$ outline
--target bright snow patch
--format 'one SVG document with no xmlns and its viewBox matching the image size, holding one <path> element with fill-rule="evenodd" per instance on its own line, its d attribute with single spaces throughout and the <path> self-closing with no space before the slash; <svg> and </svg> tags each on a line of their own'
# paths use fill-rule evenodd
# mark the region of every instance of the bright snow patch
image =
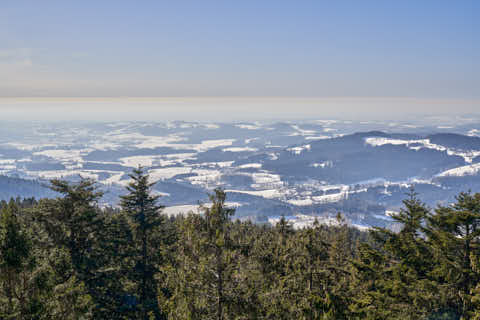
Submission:
<svg viewBox="0 0 480 320">
<path fill-rule="evenodd" d="M 408 146 L 410 144 L 425 144 L 429 143 L 429 139 L 417 140 L 407 140 L 395 139 L 380 137 L 367 137 L 369 138 L 365 138 L 365 143 L 374 146 L 380 146 L 388 144 L 395 145 L 404 145 Z"/>
<path fill-rule="evenodd" d="M 468 134 L 470 136 L 480 136 L 480 130 L 476 129 L 473 129 L 469 131 Z"/>
<path fill-rule="evenodd" d="M 158 156 L 129 156 L 131 157 L 126 157 L 118 159 L 122 162 L 123 166 L 132 167 L 136 167 L 140 166 L 147 167 L 153 166 L 154 163 L 158 163 L 159 159 L 160 160 Z M 170 163 L 164 163 L 163 165 L 170 165 L 174 163 L 174 162 Z"/>
<path fill-rule="evenodd" d="M 470 150 L 466 151 L 462 150 L 456 150 L 445 147 L 441 145 L 431 143 L 429 139 L 411 140 L 407 140 L 395 139 L 380 137 L 369 137 L 365 139 L 365 143 L 374 146 L 374 147 L 388 144 L 395 145 L 404 145 L 410 149 L 415 150 L 419 150 L 425 148 L 441 151 L 446 153 L 451 156 L 453 155 L 463 157 L 467 163 L 472 163 L 474 157 L 480 156 L 480 151 L 476 150 Z M 415 146 L 411 145 L 415 143 Z"/>
<path fill-rule="evenodd" d="M 214 187 L 218 186 L 219 182 L 221 179 L 222 174 L 221 172 L 217 170 L 205 169 L 192 169 L 191 173 L 196 174 L 195 176 L 188 177 L 187 180 L 189 180 L 191 184 L 204 186 L 204 187 L 208 189 L 212 186 Z"/>
<path fill-rule="evenodd" d="M 207 124 L 202 124 L 204 128 L 211 130 L 215 129 L 219 129 L 220 127 L 219 125 L 212 123 L 205 123 Z"/>
<path fill-rule="evenodd" d="M 311 145 L 308 144 L 308 145 L 301 146 L 289 148 L 287 150 L 294 153 L 294 154 L 298 154 L 297 155 L 301 153 L 305 150 L 311 150 Z"/>
<path fill-rule="evenodd" d="M 262 167 L 262 164 L 258 163 L 246 163 L 248 164 L 244 164 L 237 167 L 241 169 L 248 168 L 257 168 L 257 169 Z"/>
<path fill-rule="evenodd" d="M 191 172 L 191 168 L 187 167 L 169 167 L 167 168 L 162 168 L 152 169 L 148 171 L 151 180 L 153 181 L 169 179 L 177 175 L 182 174 L 190 173 Z"/>
<path fill-rule="evenodd" d="M 288 136 L 299 136 L 297 135 L 305 136 L 309 136 L 317 134 L 315 130 L 305 130 L 300 128 L 299 126 L 295 125 L 291 125 L 291 127 L 296 131 Z"/>
<path fill-rule="evenodd" d="M 259 125 L 255 124 L 239 124 L 235 125 L 235 126 L 242 129 L 253 130 L 257 130 L 263 128 Z"/>
<path fill-rule="evenodd" d="M 307 140 L 320 140 L 329 139 L 332 137 L 330 136 L 323 135 L 321 136 L 308 136 L 304 138 Z"/>
<path fill-rule="evenodd" d="M 307 198 L 305 199 L 291 199 L 287 201 L 289 203 L 298 206 L 308 206 L 313 204 L 314 203 L 311 198 Z"/>
<path fill-rule="evenodd" d="M 283 186 L 283 184 L 279 175 L 266 172 L 255 172 L 257 173 L 252 173 L 251 176 L 254 181 L 254 185 L 253 183 L 251 187 L 257 189 L 264 189 L 279 188 Z"/>
<path fill-rule="evenodd" d="M 224 146 L 230 146 L 237 139 L 219 139 L 215 140 L 207 140 L 203 141 L 199 144 L 193 145 L 188 145 L 188 147 L 193 149 L 199 152 L 203 152 L 213 148 Z"/>
<path fill-rule="evenodd" d="M 59 145 L 51 144 L 34 144 L 32 145 L 23 143 L 11 142 L 7 142 L 9 143 L 5 143 L 4 145 L 15 148 L 20 150 L 31 151 L 36 150 L 40 150 L 44 148 L 54 148 Z"/>
<path fill-rule="evenodd" d="M 111 175 L 109 178 L 108 178 L 103 181 L 104 184 L 106 185 L 117 184 L 125 186 L 128 185 L 129 181 L 130 180 L 124 179 L 126 180 L 122 180 L 122 177 L 126 174 L 122 172 Z"/>
<path fill-rule="evenodd" d="M 49 171 L 37 171 L 33 172 L 31 171 L 27 171 L 27 175 L 39 177 L 46 179 L 51 179 L 64 178 L 74 176 L 80 176 L 83 178 L 88 178 L 93 179 L 98 181 L 99 179 L 98 174 L 94 173 L 91 171 L 69 170 L 53 170 Z"/>
<path fill-rule="evenodd" d="M 278 154 L 276 153 L 269 153 L 268 155 L 272 161 L 278 160 Z"/>
<path fill-rule="evenodd" d="M 333 217 L 329 217 L 313 216 L 301 214 L 297 214 L 293 216 L 286 216 L 285 218 L 290 225 L 295 229 L 299 229 L 306 228 L 313 226 L 316 220 L 321 224 L 332 226 L 336 226 L 339 224 L 337 219 Z M 268 217 L 268 222 L 273 225 L 276 225 L 280 220 L 282 218 L 278 216 Z"/>
<path fill-rule="evenodd" d="M 170 216 L 175 216 L 181 214 L 186 214 L 190 213 L 199 214 L 201 213 L 199 205 L 192 205 L 189 204 L 185 205 L 180 205 L 165 207 L 162 212 L 164 214 Z M 229 201 L 225 202 L 225 206 L 229 208 L 237 208 L 243 205 L 241 204 L 243 203 L 233 202 L 227 202 Z M 209 203 L 207 203 L 202 205 L 205 207 L 209 207 L 212 205 Z"/>
<path fill-rule="evenodd" d="M 263 197 L 268 199 L 279 198 L 283 196 L 283 193 L 276 189 L 271 189 L 273 190 L 258 190 L 254 191 L 236 190 L 225 190 L 226 192 L 230 192 L 247 194 L 255 196 Z"/>
<path fill-rule="evenodd" d="M 221 150 L 224 152 L 254 152 L 258 150 L 258 149 L 250 147 L 228 147 L 230 148 L 225 148 Z"/>
<path fill-rule="evenodd" d="M 319 163 L 314 163 L 310 166 L 315 167 L 321 167 L 319 168 L 331 167 L 333 166 L 333 162 L 329 160 L 330 161 L 326 161 Z"/>
<path fill-rule="evenodd" d="M 43 156 L 47 157 L 52 158 L 61 162 L 81 162 L 83 161 L 82 156 L 87 154 L 92 151 L 94 149 L 74 150 L 52 149 L 48 149 L 50 150 L 45 150 L 37 152 L 34 152 L 33 155 L 38 156 Z"/>
<path fill-rule="evenodd" d="M 17 161 L 13 159 L 0 159 L 0 165 L 13 164 Z"/>
<path fill-rule="evenodd" d="M 386 209 L 385 214 L 387 216 L 392 217 L 399 214 L 398 213 L 397 211 L 387 210 Z"/>
<path fill-rule="evenodd" d="M 150 167 L 155 165 L 162 166 L 170 166 L 178 164 L 182 164 L 185 160 L 194 159 L 195 153 L 181 153 L 177 154 L 173 154 L 161 155 L 154 155 L 136 156 L 124 157 L 119 159 L 124 166 L 131 167 L 136 167 L 141 166 Z"/>
<path fill-rule="evenodd" d="M 480 163 L 476 163 L 471 165 L 463 166 L 447 170 L 437 175 L 438 177 L 455 176 L 462 176 L 475 175 L 479 173 L 480 171 Z"/>
<path fill-rule="evenodd" d="M 231 165 L 235 162 L 233 161 L 225 161 L 221 162 L 207 162 L 199 164 L 195 164 L 195 166 L 200 167 L 217 168 L 224 168 L 231 167 Z"/>
</svg>

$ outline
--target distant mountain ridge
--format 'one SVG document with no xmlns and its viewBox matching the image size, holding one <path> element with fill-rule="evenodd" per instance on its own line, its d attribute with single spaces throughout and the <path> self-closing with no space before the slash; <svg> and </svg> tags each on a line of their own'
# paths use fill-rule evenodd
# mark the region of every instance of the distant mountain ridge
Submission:
<svg viewBox="0 0 480 320">
<path fill-rule="evenodd" d="M 55 193 L 49 189 L 47 184 L 33 180 L 29 180 L 1 175 L 0 176 L 0 200 L 7 200 L 18 197 L 23 198 L 27 198 L 34 197 L 38 199 L 45 197 L 51 197 L 55 195 Z"/>
<path fill-rule="evenodd" d="M 11 126 L 12 135 L 4 133 L 0 137 L 0 174 L 4 175 L 3 196 L 41 197 L 50 195 L 43 182 L 53 178 L 77 180 L 81 177 L 95 178 L 105 191 L 104 204 L 115 205 L 129 179 L 128 175 L 134 167 L 141 165 L 147 168 L 152 180 L 158 182 L 154 188 L 162 197 L 162 202 L 174 211 L 176 207 L 183 210 L 207 199 L 207 194 L 217 187 L 225 188 L 231 205 L 237 206 L 237 217 L 262 222 L 268 221 L 272 216 L 301 214 L 328 217 L 339 211 L 345 212 L 353 225 L 384 225 L 392 222 L 385 211 L 398 209 L 407 191 L 413 185 L 427 203 L 432 206 L 439 202 L 448 204 L 459 191 L 480 190 L 480 137 L 476 136 L 480 122 L 459 123 L 457 127 L 450 125 L 447 131 L 431 125 L 384 123 L 331 120 L 320 121 L 264 123 L 255 122 L 221 123 L 171 122 L 163 123 L 134 122 L 116 123 L 46 123 Z"/>
</svg>

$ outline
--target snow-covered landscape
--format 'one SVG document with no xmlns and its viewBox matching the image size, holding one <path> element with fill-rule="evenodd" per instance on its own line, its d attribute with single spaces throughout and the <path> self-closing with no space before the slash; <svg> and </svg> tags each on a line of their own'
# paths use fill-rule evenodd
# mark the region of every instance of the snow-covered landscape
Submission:
<svg viewBox="0 0 480 320">
<path fill-rule="evenodd" d="M 198 201 L 206 201 L 208 193 L 218 186 L 225 189 L 230 201 L 237 210 L 237 218 L 273 223 L 281 215 L 290 216 L 300 226 L 317 218 L 328 223 L 338 210 L 344 212 L 351 223 L 359 226 L 384 225 L 392 221 L 387 211 L 397 210 L 410 187 L 414 186 L 430 205 L 451 201 L 454 194 L 480 184 L 480 143 L 478 119 L 457 120 L 454 125 L 448 118 L 436 123 L 428 119 L 428 126 L 421 122 L 407 122 L 324 120 L 281 122 L 208 123 L 175 121 L 169 122 L 81 122 L 61 123 L 5 122 L 1 128 L 0 153 L 0 175 L 38 182 L 43 185 L 53 178 L 77 180 L 81 177 L 95 179 L 106 193 L 103 199 L 105 205 L 116 205 L 116 199 L 128 183 L 131 170 L 139 166 L 147 168 L 152 181 L 157 181 L 155 188 L 170 214 L 197 210 Z M 18 196 L 40 196 L 26 189 Z"/>
</svg>

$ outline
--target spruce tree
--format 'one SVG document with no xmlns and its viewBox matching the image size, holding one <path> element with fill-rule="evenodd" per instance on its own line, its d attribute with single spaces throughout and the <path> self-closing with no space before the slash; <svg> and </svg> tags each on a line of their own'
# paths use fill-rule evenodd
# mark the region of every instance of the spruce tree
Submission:
<svg viewBox="0 0 480 320">
<path fill-rule="evenodd" d="M 204 205 L 200 207 L 201 215 L 190 215 L 184 219 L 180 225 L 179 250 L 177 257 L 177 273 L 174 280 L 180 285 L 176 288 L 171 304 L 170 317 L 174 319 L 215 319 L 219 320 L 232 319 L 243 314 L 247 311 L 241 305 L 242 301 L 241 297 L 237 296 L 239 283 L 238 282 L 242 277 L 239 273 L 240 268 L 238 264 L 240 260 L 239 246 L 235 243 L 232 234 L 233 223 L 229 220 L 236 210 L 225 205 L 226 195 L 222 189 L 215 189 L 214 193 L 210 195 L 210 205 Z"/>
<path fill-rule="evenodd" d="M 226 193 L 220 189 L 214 189 L 215 194 L 210 195 L 211 207 L 202 207 L 203 212 L 206 222 L 206 245 L 205 249 L 212 255 L 213 261 L 211 270 L 216 280 L 212 283 L 215 288 L 216 302 L 216 320 L 222 320 L 225 318 L 224 314 L 227 303 L 226 285 L 228 280 L 229 265 L 228 263 L 229 257 L 229 250 L 231 250 L 231 242 L 228 223 L 230 222 L 230 217 L 234 215 L 235 209 L 225 207 Z"/>
<path fill-rule="evenodd" d="M 11 200 L 8 205 L 3 208 L 0 213 L 0 281 L 1 285 L 0 302 L 0 319 L 46 319 L 50 317 L 45 299 L 51 292 L 48 283 L 48 274 L 44 269 L 40 262 L 41 258 L 37 257 L 35 248 L 32 240 L 33 236 L 30 228 L 24 223 L 21 210 L 15 201 Z"/>
<path fill-rule="evenodd" d="M 480 273 L 478 267 L 478 263 L 480 255 L 480 193 L 473 194 L 469 193 L 460 193 L 456 198 L 456 202 L 449 206 L 440 206 L 435 210 L 435 214 L 428 217 L 428 223 L 425 231 L 428 236 L 433 253 L 435 265 L 432 275 L 437 282 L 444 286 L 448 287 L 449 296 L 445 307 L 446 311 L 452 311 L 465 318 L 473 317 L 477 310 L 478 303 L 475 298 L 477 287 L 480 282 Z"/>
<path fill-rule="evenodd" d="M 75 184 L 61 180 L 51 180 L 51 189 L 63 196 L 55 199 L 42 199 L 36 209 L 38 219 L 42 222 L 50 240 L 51 244 L 55 248 L 51 262 L 58 274 L 58 280 L 68 284 L 71 288 L 65 291 L 65 297 L 70 300 L 79 299 L 72 307 L 86 305 L 93 314 L 106 303 L 102 294 L 105 278 L 103 260 L 104 253 L 98 241 L 100 232 L 104 229 L 104 220 L 98 207 L 98 201 L 103 193 L 97 190 L 96 181 L 89 179 L 83 179 Z M 71 296 L 74 292 L 77 298 Z"/>
<path fill-rule="evenodd" d="M 147 320 L 151 315 L 156 319 L 163 317 L 159 309 L 157 300 L 158 292 L 158 284 L 155 276 L 159 271 L 159 267 L 162 263 L 163 258 L 165 238 L 165 219 L 161 213 L 164 206 L 158 204 L 159 195 L 152 195 L 152 188 L 155 183 L 149 182 L 149 176 L 145 172 L 143 168 L 139 167 L 138 169 L 134 169 L 130 177 L 132 180 L 127 187 L 128 194 L 121 196 L 121 207 L 128 216 L 131 223 L 133 234 L 133 246 L 132 261 L 134 269 L 131 280 L 135 283 L 137 288 L 136 293 L 139 305 L 139 319 Z"/>
</svg>

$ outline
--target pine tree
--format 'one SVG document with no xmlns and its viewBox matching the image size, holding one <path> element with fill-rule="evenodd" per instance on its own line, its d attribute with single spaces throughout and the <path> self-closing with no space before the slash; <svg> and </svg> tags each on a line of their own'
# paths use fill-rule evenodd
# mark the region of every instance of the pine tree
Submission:
<svg viewBox="0 0 480 320">
<path fill-rule="evenodd" d="M 356 290 L 355 302 L 351 306 L 355 313 L 367 317 L 383 317 L 403 319 L 426 319 L 442 310 L 445 303 L 446 290 L 434 275 L 434 271 L 438 266 L 434 259 L 434 252 L 427 236 L 432 234 L 425 225 L 427 220 L 431 215 L 430 211 L 418 198 L 412 189 L 407 199 L 403 201 L 404 207 L 393 218 L 400 227 L 400 231 L 396 232 L 383 228 L 376 228 L 370 232 L 375 243 L 362 245 L 359 251 L 359 258 L 353 262 L 356 277 L 360 290 Z"/>
<path fill-rule="evenodd" d="M 232 234 L 233 223 L 229 220 L 236 210 L 225 205 L 226 195 L 222 189 L 215 189 L 213 194 L 209 196 L 211 202 L 209 206 L 205 205 L 200 206 L 201 215 L 195 215 L 191 214 L 182 221 L 179 232 L 179 250 L 176 263 L 178 269 L 175 280 L 179 285 L 173 297 L 171 312 L 170 316 L 174 319 L 213 319 L 222 320 L 235 318 L 235 313 L 239 316 L 246 311 L 241 305 L 244 300 L 238 294 L 238 281 L 243 277 L 239 273 L 240 268 L 238 264 L 240 260 L 239 246 L 234 241 Z"/>
<path fill-rule="evenodd" d="M 73 305 L 90 305 L 89 312 L 94 312 L 98 307 L 102 307 L 105 302 L 102 295 L 104 274 L 102 271 L 105 267 L 102 263 L 103 252 L 98 241 L 100 232 L 104 227 L 104 220 L 98 207 L 98 201 L 103 193 L 97 190 L 96 182 L 90 179 L 83 179 L 77 183 L 71 183 L 61 180 L 51 180 L 51 189 L 64 196 L 53 199 L 43 199 L 36 209 L 38 218 L 42 223 L 56 252 L 52 262 L 60 274 L 58 280 L 68 284 L 72 287 L 64 292 L 70 300 L 75 298 L 69 295 L 75 292 L 76 298 L 82 301 Z"/>
<path fill-rule="evenodd" d="M 158 292 L 158 284 L 155 276 L 159 271 L 159 267 L 162 263 L 166 233 L 164 228 L 165 220 L 161 213 L 163 206 L 158 204 L 159 195 L 152 195 L 152 188 L 155 183 L 150 183 L 148 174 L 140 167 L 129 174 L 132 180 L 127 187 L 128 194 L 121 197 L 121 207 L 130 219 L 133 230 L 134 252 L 132 258 L 133 258 L 134 270 L 132 280 L 137 285 L 137 290 L 136 295 L 139 300 L 139 318 L 145 320 L 152 316 L 156 319 L 163 317 L 159 309 L 157 300 Z"/>
<path fill-rule="evenodd" d="M 44 298 L 51 293 L 47 282 L 48 275 L 42 270 L 39 260 L 36 256 L 31 233 L 28 228 L 22 221 L 20 210 L 16 202 L 12 200 L 9 204 L 2 209 L 0 215 L 0 280 L 2 284 L 2 294 L 0 294 L 0 318 L 5 319 L 44 319 L 48 318 L 48 311 Z"/>
<path fill-rule="evenodd" d="M 445 309 L 453 311 L 465 318 L 472 317 L 475 311 L 474 292 L 480 281 L 480 275 L 478 268 L 478 258 L 480 254 L 480 194 L 460 193 L 456 198 L 456 202 L 449 206 L 439 206 L 428 219 L 428 224 L 425 230 L 434 255 L 435 267 L 432 273 L 436 281 L 443 285 L 447 285 L 450 294 Z"/>
<path fill-rule="evenodd" d="M 293 261 L 293 275 L 298 284 L 294 295 L 298 297 L 298 318 L 311 320 L 314 319 L 320 319 L 325 316 L 326 307 L 326 296 L 325 291 L 326 277 L 328 273 L 327 267 L 329 246 L 326 242 L 324 231 L 317 219 L 312 226 L 296 232 L 295 242 L 297 245 L 297 253 Z"/>
<path fill-rule="evenodd" d="M 325 283 L 327 289 L 326 298 L 326 310 L 325 319 L 346 319 L 348 314 L 348 290 L 350 271 L 350 261 L 352 257 L 353 243 L 351 237 L 350 230 L 345 219 L 341 213 L 337 213 L 336 220 L 338 225 L 332 227 L 332 233 L 329 240 L 330 243 L 328 252 L 329 258 L 329 265 Z"/>
<path fill-rule="evenodd" d="M 203 212 L 206 222 L 207 250 L 213 255 L 213 264 L 212 273 L 216 279 L 213 284 L 216 289 L 216 320 L 223 320 L 227 299 L 225 287 L 228 280 L 227 269 L 228 268 L 229 250 L 231 246 L 231 240 L 229 237 L 229 230 L 228 225 L 230 218 L 234 214 L 235 210 L 225 206 L 226 195 L 224 191 L 220 189 L 215 189 L 213 195 L 210 195 L 211 207 L 202 207 Z"/>
<path fill-rule="evenodd" d="M 129 289 L 129 277 L 127 276 L 130 271 L 129 258 L 132 254 L 132 234 L 129 222 L 125 214 L 103 209 L 104 220 L 103 227 L 96 235 L 96 253 L 97 265 L 102 266 L 101 270 L 97 270 L 98 275 L 97 280 L 97 294 L 102 298 L 96 305 L 94 317 L 100 319 L 129 319 L 134 317 L 134 307 L 128 303 L 131 296 Z"/>
</svg>

